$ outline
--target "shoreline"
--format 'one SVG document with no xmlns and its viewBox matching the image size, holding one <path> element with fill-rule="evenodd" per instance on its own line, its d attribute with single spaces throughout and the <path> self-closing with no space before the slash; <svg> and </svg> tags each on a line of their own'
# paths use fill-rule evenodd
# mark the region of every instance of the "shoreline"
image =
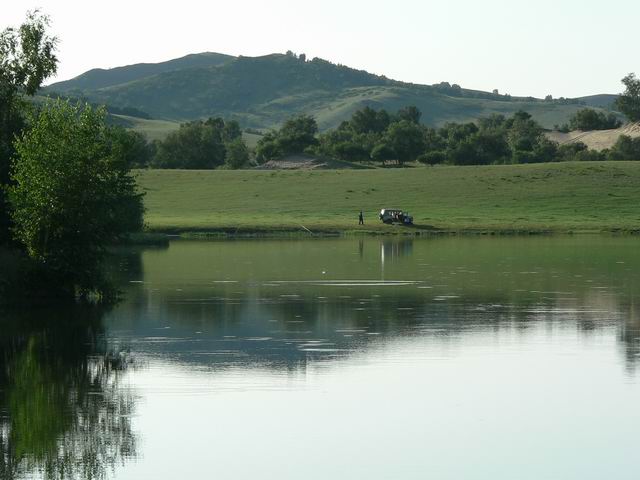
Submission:
<svg viewBox="0 0 640 480">
<path fill-rule="evenodd" d="M 369 237 L 408 237 L 485 236 L 554 236 L 577 235 L 628 236 L 640 235 L 640 229 L 625 229 L 621 228 L 601 229 L 574 229 L 498 228 L 465 228 L 461 229 L 441 228 L 399 227 L 393 230 L 371 229 L 350 229 L 326 228 L 317 230 L 285 227 L 280 228 L 250 227 L 235 228 L 231 227 L 218 227 L 214 228 L 180 228 L 152 229 L 131 235 L 118 244 L 123 245 L 161 245 L 177 239 L 186 240 L 228 239 L 295 238 L 343 238 L 364 236 Z"/>
</svg>

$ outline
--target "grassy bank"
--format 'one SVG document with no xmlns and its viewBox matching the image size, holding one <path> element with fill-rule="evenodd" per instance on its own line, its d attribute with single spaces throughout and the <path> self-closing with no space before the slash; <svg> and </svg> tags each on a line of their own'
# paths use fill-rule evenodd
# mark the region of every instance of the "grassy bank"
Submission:
<svg viewBox="0 0 640 480">
<path fill-rule="evenodd" d="M 381 207 L 403 208 L 415 216 L 416 228 L 423 230 L 440 229 L 458 231 L 522 232 L 527 231 L 589 232 L 618 230 L 631 231 L 640 229 L 640 162 L 572 163 L 508 166 L 412 168 L 380 170 L 268 171 L 189 171 L 151 170 L 138 172 L 139 183 L 146 192 L 147 224 L 151 231 L 177 232 L 198 231 L 261 232 L 296 231 L 332 232 L 368 231 L 376 233 L 406 231 L 403 227 L 382 225 L 376 217 Z M 363 209 L 366 225 L 358 228 L 357 215 Z"/>
</svg>

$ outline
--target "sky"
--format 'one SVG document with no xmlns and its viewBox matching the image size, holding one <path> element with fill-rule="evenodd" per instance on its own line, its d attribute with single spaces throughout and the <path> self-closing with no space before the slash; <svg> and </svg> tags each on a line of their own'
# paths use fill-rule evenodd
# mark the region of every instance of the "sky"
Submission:
<svg viewBox="0 0 640 480">
<path fill-rule="evenodd" d="M 210 51 L 235 55 L 256 56 L 290 50 L 407 82 L 430 84 L 446 81 L 468 88 L 527 96 L 574 97 L 602 93 L 619 93 L 622 89 L 620 79 L 630 72 L 640 73 L 640 58 L 638 54 L 637 25 L 640 14 L 640 0 L 456 0 L 316 0 L 312 2 L 301 0 L 183 0 L 179 1 L 149 0 L 3 0 L 0 10 L 0 29 L 21 24 L 27 10 L 38 8 L 52 18 L 51 30 L 59 39 L 59 66 L 56 81 L 71 78 L 93 68 L 108 68 L 142 62 L 159 62 L 192 53 Z"/>
</svg>

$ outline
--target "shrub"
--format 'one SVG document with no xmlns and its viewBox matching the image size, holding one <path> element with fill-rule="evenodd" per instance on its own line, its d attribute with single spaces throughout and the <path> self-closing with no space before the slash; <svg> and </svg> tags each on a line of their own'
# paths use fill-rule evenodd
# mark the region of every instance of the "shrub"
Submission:
<svg viewBox="0 0 640 480">
<path fill-rule="evenodd" d="M 590 108 L 585 108 L 578 111 L 570 118 L 568 127 L 572 130 L 579 130 L 584 131 L 599 130 L 614 129 L 619 128 L 622 124 L 618 119 L 615 114 L 611 113 L 607 114 L 595 110 Z"/>
<path fill-rule="evenodd" d="M 446 162 L 447 156 L 445 152 L 441 151 L 432 151 L 423 154 L 418 157 L 418 161 L 421 163 L 433 166 L 438 164 L 442 164 Z"/>
</svg>

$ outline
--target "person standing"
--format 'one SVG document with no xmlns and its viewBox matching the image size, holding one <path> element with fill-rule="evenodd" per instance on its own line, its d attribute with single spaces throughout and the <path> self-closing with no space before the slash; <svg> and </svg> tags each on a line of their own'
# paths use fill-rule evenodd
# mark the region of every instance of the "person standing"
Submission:
<svg viewBox="0 0 640 480">
<path fill-rule="evenodd" d="M 364 212 L 360 211 L 359 216 L 359 225 L 364 225 L 364 222 L 363 213 Z"/>
</svg>

